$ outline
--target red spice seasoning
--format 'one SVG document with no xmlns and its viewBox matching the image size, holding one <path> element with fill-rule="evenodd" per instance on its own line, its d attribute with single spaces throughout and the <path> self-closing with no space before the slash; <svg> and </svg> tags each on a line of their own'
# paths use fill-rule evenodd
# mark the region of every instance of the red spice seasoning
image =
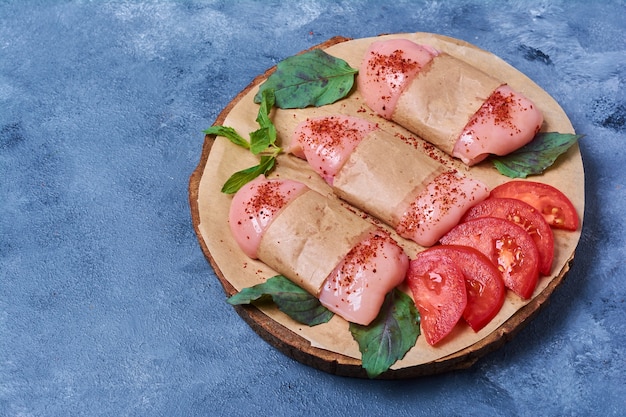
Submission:
<svg viewBox="0 0 626 417">
<path fill-rule="evenodd" d="M 257 192 L 252 199 L 249 200 L 245 208 L 245 212 L 252 218 L 257 216 L 263 220 L 269 220 L 286 204 L 287 198 L 295 189 L 290 189 L 285 193 L 281 192 L 280 186 L 279 182 L 268 181 L 259 185 Z"/>
<path fill-rule="evenodd" d="M 319 147 L 320 145 L 326 148 L 343 148 L 346 141 L 352 141 L 357 142 L 362 138 L 362 134 L 354 122 L 335 116 L 331 116 L 326 118 L 315 120 L 308 120 L 308 125 L 311 131 L 312 135 L 308 136 L 303 134 L 300 139 L 303 143 L 313 148 Z"/>
<path fill-rule="evenodd" d="M 482 124 L 492 123 L 497 126 L 501 126 L 510 131 L 510 135 L 518 134 L 522 131 L 518 126 L 514 124 L 512 114 L 514 107 L 521 111 L 526 111 L 529 109 L 522 106 L 519 98 L 516 100 L 513 93 L 504 94 L 499 90 L 495 90 L 480 108 L 472 117 L 466 126 L 466 130 L 471 130 L 475 125 Z M 475 136 L 473 140 L 480 140 L 480 137 Z"/>
<path fill-rule="evenodd" d="M 384 243 L 392 239 L 387 233 L 379 233 L 373 235 L 357 244 L 346 256 L 347 261 L 343 263 L 340 269 L 336 270 L 334 274 L 329 277 L 332 288 L 341 288 L 341 292 L 348 297 L 341 300 L 345 302 L 350 302 L 349 296 L 351 293 L 351 287 L 354 283 L 354 279 L 363 271 L 372 268 L 372 273 L 377 273 L 375 259 L 382 250 Z"/>
<path fill-rule="evenodd" d="M 389 55 L 385 55 L 375 52 L 371 52 L 371 59 L 368 60 L 367 73 L 369 75 L 378 82 L 383 82 L 387 84 L 392 91 L 396 91 L 401 90 L 406 82 L 408 74 L 420 70 L 421 68 L 418 62 L 412 60 L 404 57 L 404 52 L 400 48 Z M 390 96 L 381 96 L 381 102 L 389 102 Z"/>
<path fill-rule="evenodd" d="M 323 118 L 306 120 L 308 129 L 303 129 L 297 140 L 301 144 L 303 148 L 307 148 L 316 153 L 319 157 L 320 166 L 317 167 L 316 171 L 325 177 L 329 175 L 327 168 L 336 169 L 341 160 L 343 155 L 347 149 L 353 148 L 364 136 L 363 127 L 352 119 L 336 116 L 331 116 Z"/>
<path fill-rule="evenodd" d="M 476 197 L 469 196 L 457 186 L 459 180 L 454 170 L 438 175 L 431 184 L 433 190 L 429 196 L 429 200 L 425 202 L 419 198 L 412 202 L 403 218 L 396 228 L 397 232 L 403 235 L 411 235 L 415 231 L 425 231 L 439 221 L 452 209 L 459 206 L 462 202 Z M 439 209 L 441 215 L 436 218 L 433 217 L 435 204 Z"/>
</svg>

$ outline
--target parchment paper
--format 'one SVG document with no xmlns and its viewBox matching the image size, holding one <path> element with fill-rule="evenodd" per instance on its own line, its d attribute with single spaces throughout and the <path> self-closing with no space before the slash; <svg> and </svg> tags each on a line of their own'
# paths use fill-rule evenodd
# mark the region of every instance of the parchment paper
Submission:
<svg viewBox="0 0 626 417">
<path fill-rule="evenodd" d="M 420 136 L 426 138 L 440 149 L 451 155 L 457 140 L 467 123 L 489 97 L 503 82 L 471 65 L 450 55 L 444 53 L 435 57 L 413 80 L 399 98 L 395 109 L 392 115 L 392 120 Z"/>
<path fill-rule="evenodd" d="M 220 192 L 221 186 L 233 172 L 257 164 L 258 160 L 248 152 L 218 137 L 212 146 L 198 190 L 198 207 L 200 214 L 199 233 L 221 273 L 238 290 L 259 283 L 277 273 L 261 263 L 248 259 L 239 249 L 231 236 L 227 222 L 230 197 Z M 404 37 L 419 43 L 427 43 L 483 70 L 506 83 L 535 102 L 543 112 L 545 120 L 542 130 L 574 133 L 571 123 L 556 101 L 528 78 L 494 55 L 461 41 L 427 33 L 411 33 L 359 39 L 333 45 L 326 50 L 329 54 L 346 60 L 353 68 L 357 68 L 369 44 L 375 40 Z M 451 335 L 436 347 L 430 347 L 421 336 L 416 345 L 392 369 L 407 367 L 443 360 L 448 356 L 477 343 L 499 327 L 527 302 L 509 292 L 503 307 L 494 320 L 478 333 L 474 333 L 467 325 L 459 324 Z M 306 118 L 341 113 L 357 115 L 377 122 L 384 129 L 421 142 L 407 131 L 374 115 L 368 110 L 358 92 L 354 92 L 347 98 L 329 106 L 299 110 L 278 110 L 272 115 L 282 145 L 286 146 L 297 124 Z M 360 353 L 348 330 L 348 323 L 336 316 L 327 324 L 309 327 L 294 322 L 272 306 L 261 309 L 271 318 L 322 349 L 359 359 Z M 584 211 L 584 173 L 579 148 L 575 145 L 545 174 L 530 179 L 551 184 L 563 191 L 573 202 L 581 219 Z M 305 182 L 310 187 L 334 198 L 331 189 L 308 166 L 306 162 L 292 156 L 282 155 L 278 159 L 278 167 L 272 176 L 285 177 Z M 534 298 L 565 268 L 572 257 L 580 236 L 580 229 L 575 232 L 555 231 L 555 253 L 553 273 L 550 277 L 541 277 L 534 294 Z M 258 89 L 253 89 L 233 106 L 223 125 L 234 127 L 244 137 L 257 128 L 255 120 L 259 108 L 252 100 Z M 485 182 L 490 188 L 510 180 L 499 174 L 487 161 L 470 168 L 448 158 L 443 153 L 440 157 L 461 171 L 470 171 L 472 176 Z M 411 258 L 423 248 L 395 236 Z M 394 163 L 386 160 L 381 154 L 381 163 Z M 225 302 L 216 298 L 215 303 Z"/>
<path fill-rule="evenodd" d="M 288 278 L 310 293 L 318 296 L 327 277 L 354 246 L 364 238 L 368 231 L 375 231 L 375 226 L 361 217 L 356 216 L 337 201 L 312 190 L 308 190 L 291 202 L 271 223 L 262 237 L 258 253 L 260 259 L 275 270 Z"/>
<path fill-rule="evenodd" d="M 411 145 L 381 129 L 377 129 L 369 134 L 359 143 L 333 181 L 333 189 L 339 197 L 369 213 L 389 225 L 396 227 L 405 209 L 433 178 L 443 171 L 443 165 L 424 153 L 422 149 L 416 149 Z"/>
</svg>

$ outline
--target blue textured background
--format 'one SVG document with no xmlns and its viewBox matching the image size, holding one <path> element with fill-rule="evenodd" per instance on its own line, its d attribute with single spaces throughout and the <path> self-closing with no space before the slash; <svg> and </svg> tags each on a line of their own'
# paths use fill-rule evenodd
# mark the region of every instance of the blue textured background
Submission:
<svg viewBox="0 0 626 417">
<path fill-rule="evenodd" d="M 624 208 L 626 204 L 626 6 L 624 1 L 355 1 L 189 1 L 165 2 L 98 1 L 0 1 L 0 416 L 381 415 L 589 415 L 616 416 L 626 413 L 626 350 Z M 572 270 L 547 307 L 514 340 L 465 371 L 407 381 L 366 381 L 333 376 L 294 362 L 265 343 L 235 314 L 201 251 L 192 228 L 187 197 L 188 178 L 198 162 L 205 129 L 229 101 L 256 76 L 282 59 L 334 36 L 363 37 L 385 33 L 414 31 L 437 32 L 469 41 L 496 54 L 527 74 L 557 99 L 585 139 L 580 144 L 586 171 L 586 210 L 582 238 Z"/>
</svg>

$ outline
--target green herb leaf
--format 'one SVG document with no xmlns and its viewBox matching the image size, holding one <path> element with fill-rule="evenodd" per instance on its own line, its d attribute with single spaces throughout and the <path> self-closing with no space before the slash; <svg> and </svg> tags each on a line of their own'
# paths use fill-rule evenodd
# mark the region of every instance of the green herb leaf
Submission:
<svg viewBox="0 0 626 417">
<path fill-rule="evenodd" d="M 256 120 L 260 127 L 259 129 L 251 133 L 250 136 L 251 152 L 255 155 L 265 151 L 270 147 L 275 144 L 277 138 L 277 134 L 275 126 L 270 118 L 270 113 L 275 101 L 275 95 L 273 89 L 267 89 L 262 92 L 262 98 L 261 103 Z"/>
<path fill-rule="evenodd" d="M 318 299 L 295 284 L 282 275 L 278 275 L 270 278 L 264 283 L 247 288 L 230 297 L 227 302 L 232 305 L 250 304 L 254 301 L 262 301 L 270 299 L 276 304 L 279 309 L 293 319 L 301 323 L 312 326 L 328 322 L 332 318 L 334 314 L 320 304 Z"/>
<path fill-rule="evenodd" d="M 212 126 L 208 129 L 204 130 L 205 135 L 206 134 L 225 137 L 233 143 L 237 145 L 245 148 L 250 150 L 250 144 L 233 129 L 234 128 L 229 127 L 216 125 L 217 126 Z"/>
<path fill-rule="evenodd" d="M 232 127 L 218 126 L 214 126 L 204 131 L 207 134 L 217 135 L 226 137 L 235 144 L 250 150 L 255 155 L 261 154 L 260 162 L 259 164 L 234 173 L 225 183 L 221 190 L 223 193 L 230 194 L 236 193 L 242 186 L 251 181 L 261 174 L 265 175 L 274 168 L 276 162 L 276 158 L 283 149 L 275 145 L 277 135 L 275 126 L 270 118 L 270 113 L 274 103 L 274 94 L 273 90 L 266 90 L 262 95 L 262 99 L 256 120 L 260 128 L 250 134 L 250 142 L 246 141 Z"/>
<path fill-rule="evenodd" d="M 269 156 L 263 155 L 260 160 L 260 164 L 234 173 L 225 183 L 220 191 L 226 194 L 234 194 L 245 184 L 253 180 L 260 175 L 265 175 L 274 167 L 276 159 L 274 156 Z"/>
<path fill-rule="evenodd" d="M 354 76 L 359 70 L 350 67 L 346 61 L 332 56 L 319 49 L 315 49 L 304 53 L 290 57 L 278 63 L 276 69 L 260 87 L 259 91 L 253 100 L 257 103 L 261 102 L 263 91 L 270 89 L 274 90 L 276 98 L 276 106 L 283 109 L 302 108 L 309 106 L 321 106 L 332 103 L 348 95 L 354 83 Z"/>
<path fill-rule="evenodd" d="M 374 378 L 386 371 L 398 360 L 403 358 L 408 350 L 414 346 L 420 333 L 419 320 L 419 314 L 412 299 L 406 294 L 398 289 L 394 289 L 386 295 L 384 302 L 376 319 L 367 326 L 350 323 L 350 328 L 353 338 L 357 341 L 362 357 L 362 365 L 370 378 Z"/>
<path fill-rule="evenodd" d="M 497 170 L 502 174 L 511 178 L 525 178 L 529 175 L 535 175 L 543 173 L 546 169 L 552 165 L 560 155 L 564 153 L 584 135 L 566 134 L 555 132 L 539 132 L 532 141 L 523 147 L 505 156 L 500 157 L 492 156 L 492 161 Z"/>
<path fill-rule="evenodd" d="M 267 150 L 275 142 L 276 138 L 276 131 L 274 127 L 264 127 L 250 133 L 250 149 L 253 154 L 257 155 Z"/>
<path fill-rule="evenodd" d="M 265 89 L 261 94 L 261 98 L 262 98 L 256 120 L 260 127 L 267 127 L 274 126 L 269 116 L 273 107 L 275 103 L 275 93 L 273 89 Z"/>
</svg>

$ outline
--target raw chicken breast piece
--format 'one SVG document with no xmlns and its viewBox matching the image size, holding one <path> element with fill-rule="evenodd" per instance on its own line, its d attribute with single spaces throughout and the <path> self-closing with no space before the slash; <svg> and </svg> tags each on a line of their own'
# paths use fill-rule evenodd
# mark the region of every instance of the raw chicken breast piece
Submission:
<svg viewBox="0 0 626 417">
<path fill-rule="evenodd" d="M 359 324 L 367 325 L 376 318 L 387 293 L 404 281 L 409 262 L 408 257 L 389 235 L 378 232 L 371 235 L 355 246 L 327 278 L 320 294 L 319 299 L 322 304 L 330 310 L 336 312 L 348 321 Z"/>
<path fill-rule="evenodd" d="M 313 169 L 325 179 L 337 196 L 394 228 L 402 237 L 410 239 L 423 246 L 430 246 L 458 222 L 465 211 L 488 196 L 488 188 L 481 182 L 448 170 L 437 160 L 402 139 L 371 124 L 369 129 L 353 130 L 342 128 L 344 123 L 350 126 L 358 124 L 353 116 L 334 115 L 310 119 L 298 124 L 291 143 L 299 143 L 305 157 Z M 328 162 L 323 156 L 341 154 L 341 163 Z"/>
<path fill-rule="evenodd" d="M 531 141 L 543 124 L 543 114 L 529 99 L 514 91 L 502 81 L 451 55 L 441 52 L 432 55 L 430 60 L 424 62 L 415 51 L 418 47 L 425 51 L 432 50 L 430 46 L 417 44 L 405 39 L 393 39 L 372 43 L 365 54 L 357 79 L 357 85 L 367 105 L 379 115 L 395 122 L 433 144 L 443 151 L 469 165 L 477 164 L 490 154 L 505 155 L 521 147 Z M 399 80 L 398 84 L 392 84 L 389 80 Z"/>
<path fill-rule="evenodd" d="M 361 118 L 342 115 L 309 119 L 299 124 L 288 152 L 308 161 L 311 166 L 327 183 L 331 185 L 334 177 L 363 137 L 377 128 L 375 124 Z"/>
<path fill-rule="evenodd" d="M 452 155 L 460 159 L 466 164 L 471 166 L 482 161 L 491 154 L 503 156 L 529 143 L 539 131 L 543 122 L 543 115 L 535 106 L 533 102 L 515 91 L 507 85 L 503 85 L 496 90 L 473 116 L 465 127 L 454 147 Z"/>
<path fill-rule="evenodd" d="M 413 240 L 423 246 L 432 246 L 445 234 L 457 224 L 468 209 L 488 197 L 490 191 L 482 182 L 453 172 L 446 172 L 439 175 L 422 190 L 417 197 L 407 208 L 395 229 L 400 236 Z"/>
<path fill-rule="evenodd" d="M 391 119 L 399 97 L 406 87 L 413 79 L 439 52 L 428 45 L 420 45 L 406 39 L 394 39 L 396 40 L 374 42 L 368 50 L 367 59 L 362 61 L 357 78 L 357 87 L 361 92 L 366 102 L 370 108 L 386 119 Z"/>
<path fill-rule="evenodd" d="M 261 175 L 241 188 L 233 197 L 229 213 L 229 225 L 232 235 L 239 246 L 247 256 L 253 259 L 257 259 L 257 254 L 262 236 L 273 220 L 285 206 L 299 195 L 306 190 L 306 186 L 299 182 L 290 180 L 278 181 L 267 181 L 265 177 Z"/>
<path fill-rule="evenodd" d="M 229 222 L 234 238 L 241 248 L 249 257 L 258 259 L 318 298 L 328 309 L 354 323 L 367 325 L 376 317 L 387 293 L 403 281 L 408 267 L 408 258 L 401 247 L 385 232 L 341 205 L 338 200 L 329 198 L 310 189 L 304 184 L 291 180 L 267 179 L 261 176 L 240 189 L 233 198 L 229 215 Z"/>
</svg>

